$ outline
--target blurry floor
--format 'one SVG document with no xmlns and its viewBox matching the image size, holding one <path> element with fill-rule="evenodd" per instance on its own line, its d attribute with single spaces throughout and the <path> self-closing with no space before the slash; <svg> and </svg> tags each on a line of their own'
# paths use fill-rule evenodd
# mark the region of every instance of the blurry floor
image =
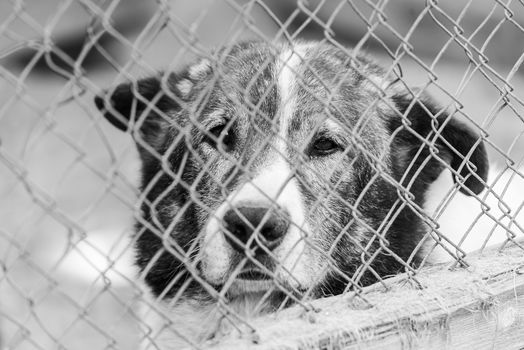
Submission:
<svg viewBox="0 0 524 350">
<path fill-rule="evenodd" d="M 51 349 L 61 344 L 68 348 L 101 349 L 111 342 L 97 328 L 116 338 L 123 348 L 133 348 L 132 326 L 127 311 L 134 293 L 129 277 L 133 277 L 128 246 L 134 202 L 133 187 L 125 182 L 134 183 L 136 163 L 131 143 L 122 135 L 107 133 L 112 146 L 105 146 L 96 125 L 81 107 L 81 103 L 69 103 L 62 107 L 52 107 L 60 94 L 67 91 L 61 83 L 36 79 L 24 81 L 24 92 L 18 98 L 11 87 L 3 82 L 0 88 L 0 103 L 6 110 L 1 120 L 0 177 L 0 255 L 3 271 L 0 275 L 0 316 L 4 346 L 20 349 Z M 36 111 L 27 105 L 34 103 L 45 108 Z M 111 280 L 111 285 L 102 279 L 102 272 Z M 110 157 L 123 158 L 121 164 Z M 114 259 L 116 265 L 106 272 L 111 264 Z"/>
</svg>

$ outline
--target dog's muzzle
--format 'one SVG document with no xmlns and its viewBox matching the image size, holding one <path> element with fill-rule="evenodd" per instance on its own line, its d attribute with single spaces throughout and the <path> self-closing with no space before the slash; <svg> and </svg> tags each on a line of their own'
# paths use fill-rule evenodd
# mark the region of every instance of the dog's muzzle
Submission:
<svg viewBox="0 0 524 350">
<path fill-rule="evenodd" d="M 232 294 L 246 294 L 263 292 L 275 287 L 275 280 L 279 280 L 279 285 L 288 284 L 294 287 L 308 284 L 310 276 L 306 273 L 307 259 L 310 255 L 305 254 L 305 239 L 308 235 L 309 230 L 306 223 L 305 212 L 298 185 L 284 162 L 279 162 L 265 168 L 263 172 L 233 191 L 214 212 L 207 223 L 200 244 L 199 257 L 202 275 L 210 284 L 218 286 L 226 284 Z"/>
<path fill-rule="evenodd" d="M 259 205 L 246 204 L 238 204 L 226 212 L 223 217 L 223 224 L 226 230 L 225 235 L 226 241 L 230 244 L 233 249 L 240 253 L 245 254 L 249 251 L 253 252 L 255 255 L 269 253 L 280 245 L 289 229 L 290 223 L 290 217 L 287 211 Z"/>
</svg>

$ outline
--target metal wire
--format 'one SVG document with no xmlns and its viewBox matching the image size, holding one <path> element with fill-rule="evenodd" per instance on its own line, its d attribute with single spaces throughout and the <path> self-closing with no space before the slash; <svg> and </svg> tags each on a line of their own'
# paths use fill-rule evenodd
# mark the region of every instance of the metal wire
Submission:
<svg viewBox="0 0 524 350">
<path fill-rule="evenodd" d="M 316 312 L 314 299 L 344 292 L 346 300 L 370 306 L 366 294 L 371 281 L 387 290 L 393 281 L 403 279 L 424 290 L 416 274 L 434 263 L 437 256 L 451 268 L 468 267 L 470 253 L 495 245 L 502 251 L 511 245 L 524 249 L 524 203 L 517 193 L 524 190 L 524 140 L 523 61 L 524 4 L 520 1 L 485 0 L 482 7 L 473 2 L 389 0 L 305 1 L 250 0 L 159 2 L 122 1 L 58 0 L 42 4 L 13 0 L 0 5 L 0 241 L 0 347 L 8 349 L 130 348 L 176 344 L 199 348 L 220 344 L 221 335 L 238 334 L 259 343 L 258 326 L 252 319 L 259 313 L 278 313 L 290 307 Z M 294 45 L 304 39 L 318 41 L 344 52 L 347 71 L 340 72 L 336 86 L 324 81 L 312 61 L 304 60 L 298 69 L 285 61 L 282 70 L 290 70 L 300 88 L 322 104 L 322 120 L 297 144 L 283 137 L 277 120 L 263 110 L 279 80 L 270 81 L 256 102 L 248 94 L 270 68 L 284 43 Z M 323 123 L 344 114 L 335 92 L 359 74 L 377 95 L 366 103 L 355 125 L 339 125 L 352 144 L 343 151 L 345 157 L 358 153 L 346 167 L 356 170 L 362 160 L 370 164 L 368 181 L 353 199 L 346 191 L 338 169 L 310 166 L 307 146 Z M 320 216 L 313 228 L 290 222 L 300 238 L 288 253 L 296 260 L 291 268 L 261 233 L 268 221 L 290 214 L 276 200 L 292 187 L 321 189 L 314 198 L 301 198 L 305 218 Z M 250 136 L 264 140 L 238 158 L 228 153 L 223 141 L 238 119 L 231 115 L 219 134 L 198 117 L 217 107 L 213 89 L 228 92 L 226 101 L 247 118 Z M 402 176 L 396 179 L 384 151 L 370 148 L 365 130 L 376 121 L 378 111 L 389 110 L 399 121 L 399 128 L 387 135 L 390 150 L 405 134 L 418 142 Z M 235 44 L 250 38 L 270 45 L 272 53 L 255 68 L 244 87 L 227 71 L 227 64 L 235 57 Z M 125 133 L 115 130 L 91 101 L 101 93 L 108 113 L 119 112 L 109 103 L 117 82 L 130 81 L 132 124 Z M 242 250 L 229 262 L 228 277 L 218 287 L 203 270 L 201 256 L 207 242 L 217 239 Z M 296 156 L 286 160 L 289 172 L 272 194 L 254 181 L 258 164 L 269 148 L 277 158 Z M 251 266 L 271 280 L 271 288 L 243 301 L 248 308 L 232 303 L 232 292 L 246 266 Z M 178 94 L 188 73 L 175 86 L 169 73 L 208 65 L 214 74 L 200 94 L 190 101 Z M 253 225 L 230 193 L 247 184 L 269 204 L 260 222 Z M 435 203 L 413 195 L 429 166 L 446 172 L 449 182 Z M 412 250 L 403 254 L 391 233 L 408 212 L 421 224 L 420 242 L 414 242 Z M 472 158 L 481 143 L 486 146 L 492 171 L 481 194 L 474 193 L 464 185 L 478 169 Z M 377 226 L 366 212 L 367 198 L 377 182 L 395 189 L 396 199 L 384 208 L 375 203 L 383 219 Z M 454 119 L 463 120 L 479 137 L 466 155 L 443 135 Z M 208 160 L 195 143 L 198 134 L 210 140 L 231 171 L 226 177 L 216 169 L 221 165 L 216 155 Z M 142 132 L 151 114 L 160 118 L 158 124 L 170 130 L 166 147 Z M 225 221 L 221 205 L 249 226 L 249 237 L 244 240 Z M 427 133 L 420 134 L 408 114 L 418 107 L 429 117 Z M 373 79 L 368 62 L 360 56 L 365 53 L 384 68 L 387 86 Z M 156 75 L 161 91 L 149 97 L 144 93 L 138 79 Z M 187 330 L 194 314 L 200 317 L 203 336 L 193 338 Z M 183 121 L 174 121 L 173 112 L 162 107 L 166 97 L 188 117 Z M 299 264 L 316 278 L 304 288 L 296 271 Z M 306 72 L 330 93 L 322 97 L 299 72 Z M 392 96 L 399 92 L 411 102 L 401 111 Z M 330 241 L 312 235 L 330 226 L 334 238 Z M 169 281 L 159 293 L 151 293 L 151 285 L 164 278 Z M 204 225 L 214 219 L 220 231 L 209 236 Z M 138 185 L 143 168 L 153 173 L 140 190 Z M 431 95 L 443 108 L 432 109 L 423 103 Z M 449 227 L 448 220 L 461 211 L 457 230 Z M 145 259 L 139 246 L 155 247 Z M 459 167 L 451 167 L 449 157 L 461 157 Z M 184 242 L 174 232 L 194 235 Z M 278 108 L 284 108 L 291 100 L 281 100 Z M 355 269 L 344 269 L 345 258 Z M 184 192 L 185 202 L 174 200 Z"/>
</svg>

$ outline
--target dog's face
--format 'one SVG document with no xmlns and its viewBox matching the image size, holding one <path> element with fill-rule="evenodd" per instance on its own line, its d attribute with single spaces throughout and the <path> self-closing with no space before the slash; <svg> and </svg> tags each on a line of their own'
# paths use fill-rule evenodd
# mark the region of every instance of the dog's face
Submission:
<svg viewBox="0 0 524 350">
<path fill-rule="evenodd" d="M 421 207 L 426 189 L 447 165 L 453 169 L 462 192 L 469 194 L 480 192 L 487 173 L 486 152 L 477 134 L 427 101 L 386 75 L 383 70 L 366 58 L 352 57 L 350 52 L 325 44 L 311 43 L 277 47 L 258 42 L 249 42 L 219 51 L 215 60 L 203 59 L 177 73 L 164 74 L 121 86 L 95 99 L 96 104 L 110 122 L 120 129 L 130 131 L 136 140 L 142 162 L 143 215 L 137 221 L 137 262 L 154 294 L 163 297 L 197 296 L 219 290 L 230 298 L 248 295 L 298 296 L 308 293 L 314 296 L 341 293 L 350 283 L 369 284 L 379 277 L 400 272 L 425 232 Z"/>
</svg>

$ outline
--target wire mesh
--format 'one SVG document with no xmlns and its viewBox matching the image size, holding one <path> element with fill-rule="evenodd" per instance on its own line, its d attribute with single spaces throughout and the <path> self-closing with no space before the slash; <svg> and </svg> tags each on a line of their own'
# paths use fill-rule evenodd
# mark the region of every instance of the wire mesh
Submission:
<svg viewBox="0 0 524 350">
<path fill-rule="evenodd" d="M 311 1 L 244 0 L 167 2 L 62 0 L 39 3 L 13 0 L 0 4 L 0 99 L 1 224 L 0 229 L 0 345 L 7 349 L 132 348 L 219 347 L 222 337 L 246 336 L 254 343 L 261 342 L 254 319 L 265 314 L 278 314 L 284 309 L 316 310 L 314 300 L 341 294 L 364 309 L 374 303 L 366 298 L 369 285 L 389 286 L 400 278 L 423 289 L 418 273 L 438 263 L 457 270 L 470 266 L 470 254 L 491 247 L 524 249 L 524 179 L 523 60 L 523 4 L 519 1 L 389 1 L 385 0 Z"/>
</svg>

